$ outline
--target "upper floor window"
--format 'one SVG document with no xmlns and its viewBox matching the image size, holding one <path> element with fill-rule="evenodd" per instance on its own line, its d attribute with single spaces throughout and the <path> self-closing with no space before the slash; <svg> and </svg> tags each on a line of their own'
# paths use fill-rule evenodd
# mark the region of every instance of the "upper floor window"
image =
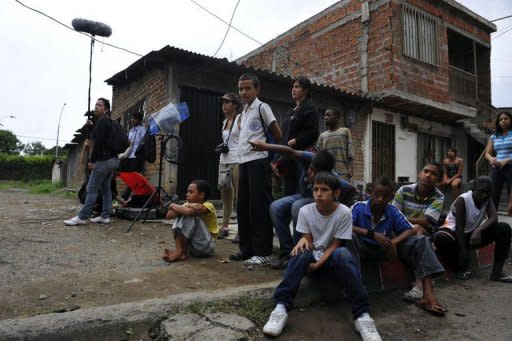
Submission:
<svg viewBox="0 0 512 341">
<path fill-rule="evenodd" d="M 432 65 L 439 65 L 439 57 L 438 53 L 439 49 L 439 26 L 437 18 L 407 4 L 402 4 L 402 42 L 403 54 L 407 56 Z"/>
</svg>

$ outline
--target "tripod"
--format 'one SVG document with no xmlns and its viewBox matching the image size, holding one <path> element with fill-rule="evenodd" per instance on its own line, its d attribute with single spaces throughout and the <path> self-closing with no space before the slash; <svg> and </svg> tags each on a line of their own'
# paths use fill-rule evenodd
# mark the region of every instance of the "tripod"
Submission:
<svg viewBox="0 0 512 341">
<path fill-rule="evenodd" d="M 158 184 L 150 196 L 145 203 L 142 208 L 135 217 L 131 223 L 126 233 L 129 233 L 136 222 L 143 213 L 146 213 L 143 219 L 143 223 L 145 222 L 151 208 L 150 204 L 154 201 L 160 202 L 161 207 L 161 192 L 163 191 L 167 197 L 169 194 L 162 188 L 161 184 L 163 165 L 163 159 L 171 163 L 176 164 L 178 163 L 179 150 L 181 149 L 182 141 L 180 137 L 171 133 L 170 135 L 158 135 L 160 139 L 159 171 L 158 172 Z M 174 141 L 176 144 L 176 150 L 167 151 L 166 147 L 169 141 Z"/>
</svg>

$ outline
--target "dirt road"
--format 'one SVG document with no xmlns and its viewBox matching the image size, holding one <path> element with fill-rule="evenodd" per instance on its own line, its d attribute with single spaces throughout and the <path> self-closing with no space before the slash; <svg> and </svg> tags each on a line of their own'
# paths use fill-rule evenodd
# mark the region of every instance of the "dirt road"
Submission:
<svg viewBox="0 0 512 341">
<path fill-rule="evenodd" d="M 0 288 L 0 319 L 46 313 L 56 310 L 92 307 L 166 296 L 171 294 L 201 290 L 212 290 L 279 279 L 280 274 L 267 268 L 248 271 L 239 263 L 220 263 L 219 258 L 226 258 L 238 248 L 228 240 L 218 240 L 217 255 L 209 259 L 195 259 L 170 265 L 161 260 L 164 247 L 173 247 L 173 239 L 168 225 L 160 223 L 137 223 L 130 234 L 125 233 L 131 221 L 114 218 L 114 222 L 109 225 L 90 224 L 79 227 L 65 227 L 62 221 L 76 214 L 79 208 L 75 200 L 56 195 L 32 195 L 23 190 L 0 191 L 0 277 L 2 281 Z"/>
<path fill-rule="evenodd" d="M 108 226 L 91 224 L 81 227 L 66 227 L 61 221 L 76 214 L 79 208 L 75 200 L 56 195 L 32 195 L 23 190 L 0 190 L 0 320 L 74 309 L 137 301 L 145 299 L 162 297 L 177 293 L 213 290 L 278 280 L 282 274 L 267 267 L 248 270 L 239 263 L 224 263 L 220 261 L 236 250 L 237 246 L 228 240 L 217 241 L 217 256 L 207 259 L 191 259 L 186 262 L 169 265 L 160 259 L 164 248 L 173 246 L 169 226 L 161 223 L 136 224 L 132 233 L 125 233 L 130 221 L 118 219 Z M 401 299 L 402 289 L 370 295 L 373 314 L 384 340 L 512 340 L 512 285 L 486 281 L 485 275 L 468 281 L 436 282 L 436 290 L 442 303 L 446 304 L 450 311 L 444 319 L 429 315 Z M 288 325 L 280 340 L 360 340 L 352 325 L 348 304 L 319 303 L 291 311 Z M 512 272 L 510 258 L 505 270 Z"/>
</svg>

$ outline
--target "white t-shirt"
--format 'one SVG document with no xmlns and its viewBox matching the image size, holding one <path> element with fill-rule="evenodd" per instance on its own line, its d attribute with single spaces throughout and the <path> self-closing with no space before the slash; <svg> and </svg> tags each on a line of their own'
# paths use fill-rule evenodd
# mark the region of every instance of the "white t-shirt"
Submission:
<svg viewBox="0 0 512 341">
<path fill-rule="evenodd" d="M 311 203 L 300 208 L 297 226 L 297 231 L 303 233 L 308 233 L 312 234 L 314 247 L 313 254 L 314 258 L 318 261 L 329 246 L 330 246 L 334 239 L 352 240 L 352 218 L 350 209 L 343 204 L 339 204 L 337 208 L 334 212 L 327 216 L 321 214 L 316 207 L 316 203 Z"/>
<path fill-rule="evenodd" d="M 241 126 L 239 138 L 239 154 L 240 156 L 239 163 L 245 163 L 251 161 L 268 157 L 268 153 L 265 151 L 254 151 L 252 147 L 247 141 L 266 141 L 265 133 L 262 124 L 262 117 L 267 129 L 273 121 L 277 121 L 269 105 L 260 101 L 257 97 L 250 105 L 245 105 L 245 106 L 241 114 Z M 260 103 L 261 105 L 261 119 L 260 116 Z"/>
<path fill-rule="evenodd" d="M 241 115 L 237 115 L 234 119 L 230 135 L 230 129 L 225 130 L 224 128 L 226 124 L 226 118 L 222 124 L 222 139 L 224 143 L 228 140 L 228 144 L 229 152 L 220 154 L 220 164 L 229 164 L 238 163 L 239 159 L 239 149 L 238 151 L 240 130 L 238 123 Z M 227 139 L 229 135 L 229 140 Z"/>
</svg>

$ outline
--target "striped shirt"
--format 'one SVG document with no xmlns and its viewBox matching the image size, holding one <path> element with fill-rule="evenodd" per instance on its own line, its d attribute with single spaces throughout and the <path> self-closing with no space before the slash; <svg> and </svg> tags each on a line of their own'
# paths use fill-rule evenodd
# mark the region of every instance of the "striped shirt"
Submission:
<svg viewBox="0 0 512 341">
<path fill-rule="evenodd" d="M 416 184 L 404 185 L 398 189 L 393 200 L 392 205 L 399 209 L 407 218 L 422 218 L 425 216 L 430 222 L 432 226 L 438 226 L 440 216 L 444 201 L 444 195 L 435 187 L 428 196 L 421 198 L 417 190 L 417 184 Z"/>
<path fill-rule="evenodd" d="M 353 151 L 351 133 L 348 128 L 341 127 L 334 131 L 330 131 L 328 130 L 321 133 L 317 143 L 319 151 L 326 150 L 332 155 L 335 160 L 335 171 L 346 180 L 349 180 L 349 170 L 353 157 Z"/>
<path fill-rule="evenodd" d="M 498 134 L 493 134 L 490 138 L 493 144 L 493 147 L 496 153 L 496 159 L 499 161 L 512 158 L 512 131 L 510 131 L 505 135 Z"/>
</svg>

